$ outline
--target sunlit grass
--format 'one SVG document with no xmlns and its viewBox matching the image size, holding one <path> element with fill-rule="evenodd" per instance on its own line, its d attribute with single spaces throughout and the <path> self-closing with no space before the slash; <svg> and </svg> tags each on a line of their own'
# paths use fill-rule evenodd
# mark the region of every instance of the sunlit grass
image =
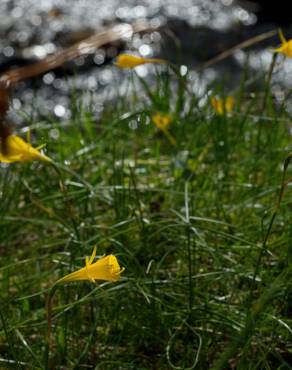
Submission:
<svg viewBox="0 0 292 370">
<path fill-rule="evenodd" d="M 156 86 L 150 87 L 133 72 L 132 78 L 137 93 L 110 104 L 100 117 L 96 118 L 93 108 L 72 100 L 72 118 L 63 125 L 51 118 L 30 124 L 33 129 L 32 142 L 46 142 L 45 154 L 54 160 L 55 165 L 44 165 L 38 162 L 14 164 L 1 168 L 0 188 L 1 318 L 0 367 L 38 369 L 44 367 L 47 326 L 45 304 L 50 289 L 58 279 L 84 266 L 84 260 L 96 245 L 98 256 L 114 254 L 125 269 L 119 282 L 75 283 L 59 288 L 54 298 L 50 368 L 79 369 L 84 368 L 107 369 L 209 369 L 289 369 L 292 360 L 291 327 L 291 187 L 287 184 L 292 172 L 288 165 L 283 183 L 283 165 L 291 150 L 291 122 L 284 106 L 277 106 L 268 95 L 264 112 L 261 92 L 250 95 L 243 85 L 242 91 L 234 94 L 234 111 L 217 115 L 207 96 L 202 100 L 192 96 L 186 85 L 187 76 L 178 78 L 172 69 L 162 67 L 164 71 L 157 70 Z M 173 117 L 167 128 L 176 145 L 153 123 L 152 118 L 157 112 Z M 270 231 L 268 231 L 281 187 L 285 182 L 285 192 Z"/>
</svg>

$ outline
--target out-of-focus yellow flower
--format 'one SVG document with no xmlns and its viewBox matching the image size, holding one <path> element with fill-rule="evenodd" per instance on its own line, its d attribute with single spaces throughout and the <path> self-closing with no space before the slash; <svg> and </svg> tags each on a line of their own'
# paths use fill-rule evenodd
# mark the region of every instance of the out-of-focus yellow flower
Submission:
<svg viewBox="0 0 292 370">
<path fill-rule="evenodd" d="M 272 50 L 275 52 L 280 53 L 288 57 L 292 57 L 292 39 L 291 39 L 287 41 L 284 36 L 282 30 L 279 30 L 279 36 L 282 44 L 281 45 L 281 46 L 275 49 Z"/>
<path fill-rule="evenodd" d="M 151 118 L 156 127 L 163 131 L 164 134 L 174 147 L 175 145 L 176 147 L 176 141 L 173 136 L 169 133 L 168 128 L 173 119 L 171 115 L 162 113 L 156 113 L 152 115 Z"/>
<path fill-rule="evenodd" d="M 96 280 L 115 281 L 119 281 L 120 275 L 124 270 L 124 268 L 121 269 L 118 262 L 116 257 L 113 255 L 109 255 L 100 259 L 96 262 L 92 263 L 96 255 L 96 246 L 90 258 L 86 257 L 86 263 L 84 267 L 76 271 L 65 276 L 57 281 L 57 283 L 65 283 L 75 281 L 88 280 L 94 282 Z"/>
<path fill-rule="evenodd" d="M 211 103 L 213 107 L 218 115 L 223 115 L 232 111 L 235 103 L 234 97 L 232 96 L 228 96 L 225 98 L 218 98 L 214 96 L 212 97 L 211 98 Z"/>
<path fill-rule="evenodd" d="M 172 116 L 168 114 L 156 113 L 154 114 L 153 114 L 151 118 L 152 118 L 153 123 L 160 129 L 162 130 L 166 130 L 171 122 L 172 122 Z"/>
<path fill-rule="evenodd" d="M 149 63 L 151 63 L 166 64 L 167 62 L 165 60 L 156 58 L 145 58 L 137 56 L 126 54 L 121 54 L 119 55 L 118 55 L 115 62 L 114 63 L 117 67 L 122 68 L 133 68 L 137 66 Z"/>
<path fill-rule="evenodd" d="M 4 154 L 1 147 L 1 142 L 0 145 L 0 162 L 10 163 L 20 161 L 20 162 L 38 160 L 48 162 L 53 162 L 50 158 L 43 154 L 39 150 L 44 146 L 36 147 L 38 148 L 33 148 L 30 143 L 24 141 L 23 139 L 16 135 L 9 135 L 6 139 L 6 153 Z"/>
</svg>

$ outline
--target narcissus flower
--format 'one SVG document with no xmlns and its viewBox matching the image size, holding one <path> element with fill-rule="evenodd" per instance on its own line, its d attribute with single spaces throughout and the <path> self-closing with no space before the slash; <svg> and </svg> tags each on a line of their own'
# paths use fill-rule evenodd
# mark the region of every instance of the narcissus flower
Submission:
<svg viewBox="0 0 292 370">
<path fill-rule="evenodd" d="M 115 62 L 114 63 L 117 67 L 122 68 L 133 68 L 140 65 L 151 63 L 165 64 L 167 63 L 166 61 L 162 59 L 152 58 L 145 58 L 137 56 L 126 54 L 122 54 L 117 57 Z"/>
<path fill-rule="evenodd" d="M 272 50 L 275 52 L 280 53 L 288 57 L 292 57 L 292 39 L 291 39 L 287 41 L 284 36 L 282 31 L 280 29 L 279 32 L 279 36 L 282 43 L 280 47 Z"/>
<path fill-rule="evenodd" d="M 57 283 L 65 283 L 74 281 L 87 280 L 94 282 L 96 280 L 115 281 L 119 281 L 120 275 L 124 270 L 124 268 L 121 269 L 118 262 L 116 257 L 113 255 L 109 255 L 100 259 L 94 263 L 92 263 L 96 255 L 96 246 L 90 258 L 86 257 L 86 263 L 84 267 L 74 272 L 69 274 L 62 278 L 57 281 Z"/>
<path fill-rule="evenodd" d="M 172 116 L 168 114 L 157 113 L 153 114 L 151 118 L 152 118 L 153 123 L 160 129 L 162 130 L 166 130 L 171 122 L 172 122 Z"/>
<path fill-rule="evenodd" d="M 218 98 L 214 96 L 212 97 L 211 98 L 211 103 L 213 107 L 218 115 L 223 115 L 232 111 L 234 106 L 235 101 L 233 96 L 228 96 L 225 98 Z"/>
<path fill-rule="evenodd" d="M 176 141 L 173 136 L 169 133 L 168 128 L 173 119 L 171 115 L 162 113 L 156 113 L 152 115 L 151 118 L 156 127 L 163 131 L 164 134 L 174 147 L 175 145 L 176 147 Z"/>
<path fill-rule="evenodd" d="M 6 151 L 7 152 L 3 153 L 0 142 L 0 162 L 9 163 L 16 162 L 21 161 L 19 162 L 38 160 L 48 162 L 53 162 L 50 158 L 43 154 L 39 150 L 44 146 L 36 147 L 38 148 L 33 148 L 30 143 L 26 142 L 20 137 L 16 135 L 9 135 L 6 139 Z"/>
</svg>

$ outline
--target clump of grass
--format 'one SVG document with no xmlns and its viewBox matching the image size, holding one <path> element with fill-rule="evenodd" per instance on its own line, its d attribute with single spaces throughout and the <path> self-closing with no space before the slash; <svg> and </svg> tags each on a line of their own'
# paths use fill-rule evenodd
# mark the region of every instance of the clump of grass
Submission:
<svg viewBox="0 0 292 370">
<path fill-rule="evenodd" d="M 242 84 L 240 95 L 235 95 L 235 108 L 230 112 L 216 113 L 207 99 L 205 105 L 187 89 L 187 75 L 182 77 L 170 66 L 157 69 L 155 86 L 150 86 L 137 76 L 132 75 L 137 91 L 127 99 L 120 98 L 96 120 L 92 106 L 77 105 L 65 126 L 48 117 L 48 125 L 32 125 L 35 136 L 46 143 L 46 153 L 56 162 L 55 166 L 44 166 L 39 163 L 20 163 L 1 168 L 0 193 L 1 308 L 1 364 L 5 368 L 43 368 L 46 332 L 45 300 L 55 280 L 83 266 L 84 256 L 89 255 L 96 244 L 99 256 L 114 253 L 126 270 L 118 283 L 76 283 L 59 288 L 55 296 L 52 317 L 51 367 L 76 369 L 87 367 L 98 369 L 248 369 L 290 369 L 292 355 L 291 338 L 291 199 L 289 157 L 291 150 L 290 120 L 287 111 L 273 103 L 268 92 L 263 112 L 260 92 L 251 96 Z M 152 121 L 155 113 L 172 116 L 166 131 L 175 139 L 176 145 Z"/>
</svg>

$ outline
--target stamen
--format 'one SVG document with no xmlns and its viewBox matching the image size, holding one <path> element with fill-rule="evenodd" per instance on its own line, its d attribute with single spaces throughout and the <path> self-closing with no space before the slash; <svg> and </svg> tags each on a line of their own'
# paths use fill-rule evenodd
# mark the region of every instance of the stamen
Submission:
<svg viewBox="0 0 292 370">
<path fill-rule="evenodd" d="M 89 265 L 92 264 L 93 261 L 96 255 L 96 251 L 97 251 L 96 245 L 93 250 L 92 254 L 89 260 Z"/>
</svg>

